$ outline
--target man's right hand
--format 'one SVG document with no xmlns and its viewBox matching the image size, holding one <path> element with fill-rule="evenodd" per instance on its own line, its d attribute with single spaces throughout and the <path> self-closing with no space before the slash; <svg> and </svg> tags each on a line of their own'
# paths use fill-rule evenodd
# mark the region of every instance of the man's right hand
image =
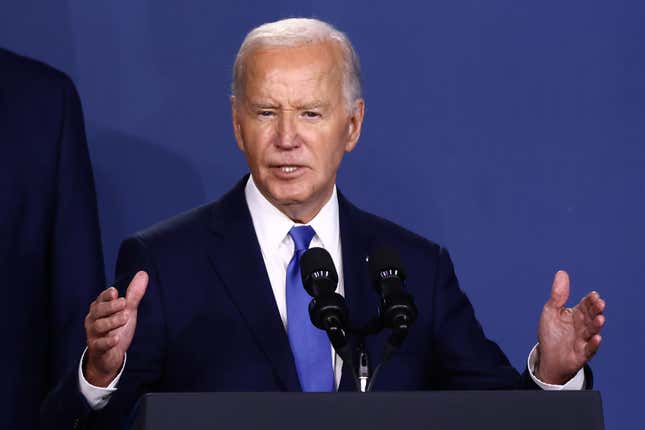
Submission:
<svg viewBox="0 0 645 430">
<path fill-rule="evenodd" d="M 87 342 L 87 348 L 86 359 L 83 365 L 83 372 L 86 379 L 90 384 L 100 387 L 107 387 L 118 374 L 123 364 L 124 358 L 133 338 L 136 327 L 138 306 L 145 293 L 148 282 L 147 272 L 141 271 L 134 276 L 127 289 L 125 297 L 119 297 L 116 288 L 111 287 L 103 291 L 91 304 L 85 320 L 85 327 Z"/>
</svg>

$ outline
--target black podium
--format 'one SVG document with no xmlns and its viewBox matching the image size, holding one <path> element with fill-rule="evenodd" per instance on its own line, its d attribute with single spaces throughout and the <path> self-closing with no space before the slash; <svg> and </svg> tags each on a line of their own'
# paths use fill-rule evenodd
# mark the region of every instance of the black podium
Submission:
<svg viewBox="0 0 645 430">
<path fill-rule="evenodd" d="M 281 430 L 300 429 L 306 430 L 363 429 L 375 430 L 460 429 L 508 429 L 537 430 L 570 429 L 600 430 L 604 428 L 600 394 L 594 391 L 556 392 L 531 391 L 445 391 L 441 392 L 337 393 L 158 393 L 145 395 L 138 404 L 132 429 L 137 430 L 166 430 L 175 429 L 190 430 L 205 429 L 268 430 L 277 429 Z"/>
</svg>

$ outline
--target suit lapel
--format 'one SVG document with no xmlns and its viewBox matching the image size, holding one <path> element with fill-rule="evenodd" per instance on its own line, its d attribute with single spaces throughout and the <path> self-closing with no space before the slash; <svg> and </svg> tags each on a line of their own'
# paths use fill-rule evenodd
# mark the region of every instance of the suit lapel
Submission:
<svg viewBox="0 0 645 430">
<path fill-rule="evenodd" d="M 377 314 L 378 297 L 371 287 L 367 265 L 367 260 L 373 239 L 367 234 L 367 230 L 360 218 L 360 211 L 355 207 L 339 192 L 339 217 L 342 253 L 345 296 L 352 325 L 358 327 L 362 326 Z M 353 379 L 351 368 L 344 362 L 341 381 L 339 391 L 356 391 Z M 373 352 L 380 353 L 377 349 L 372 347 L 373 338 L 368 338 L 367 349 L 370 359 L 374 360 L 378 358 Z"/>
<path fill-rule="evenodd" d="M 244 195 L 244 188 L 248 175 L 236 187 L 223 197 L 213 208 L 211 219 L 212 240 L 208 241 L 208 251 L 212 266 L 221 279 L 225 288 L 261 349 L 273 367 L 279 385 L 288 392 L 301 390 L 288 338 L 280 317 Z M 352 324 L 359 327 L 377 314 L 378 296 L 372 291 L 367 268 L 367 257 L 374 239 L 366 233 L 367 229 L 361 223 L 359 210 L 346 200 L 339 192 L 339 218 L 342 252 L 345 295 Z M 351 370 L 345 362 L 339 390 L 346 391 L 355 391 Z M 373 336 L 367 343 L 367 352 L 374 361 L 381 352 L 379 345 L 375 345 Z"/>
<path fill-rule="evenodd" d="M 272 365 L 280 386 L 286 391 L 299 391 L 300 387 L 294 362 L 287 335 L 281 320 L 244 195 L 244 188 L 248 175 L 234 189 L 227 194 L 214 206 L 211 222 L 213 237 L 209 242 L 209 256 L 214 269 L 221 278 L 224 286 L 258 344 Z"/>
</svg>

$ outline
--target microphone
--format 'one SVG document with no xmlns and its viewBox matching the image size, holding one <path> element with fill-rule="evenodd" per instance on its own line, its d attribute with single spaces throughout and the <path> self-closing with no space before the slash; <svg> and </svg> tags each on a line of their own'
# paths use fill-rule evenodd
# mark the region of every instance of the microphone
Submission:
<svg viewBox="0 0 645 430">
<path fill-rule="evenodd" d="M 337 293 L 338 276 L 331 255 L 323 248 L 313 247 L 304 252 L 300 259 L 300 266 L 303 285 L 309 295 L 313 297 L 309 305 L 309 315 L 314 326 L 326 332 L 334 349 L 351 370 L 357 390 L 364 391 L 361 387 L 361 381 L 354 366 L 354 358 L 352 352 L 352 348 L 347 331 L 348 319 L 348 311 L 344 297 Z"/>
<path fill-rule="evenodd" d="M 321 295 L 333 293 L 336 290 L 338 282 L 338 276 L 332 259 L 330 255 L 325 249 L 318 247 L 313 247 L 304 252 L 300 260 L 300 266 L 303 285 L 310 296 L 317 297 Z"/>
<path fill-rule="evenodd" d="M 385 343 L 382 357 L 367 385 L 366 391 L 371 391 L 381 368 L 390 360 L 395 351 L 399 349 L 406 338 L 410 327 L 417 317 L 418 312 L 412 296 L 404 290 L 406 275 L 398 253 L 394 249 L 387 247 L 381 247 L 372 253 L 369 258 L 368 269 L 375 289 L 381 297 L 379 312 L 383 326 L 393 330 Z"/>
<path fill-rule="evenodd" d="M 381 296 L 380 311 L 384 326 L 399 332 L 406 333 L 410 326 L 416 320 L 418 313 L 413 297 L 404 290 L 406 275 L 398 253 L 394 249 L 387 247 L 381 247 L 372 253 L 369 259 L 368 269 L 375 289 Z"/>
<path fill-rule="evenodd" d="M 331 256 L 324 248 L 314 247 L 305 251 L 300 260 L 300 266 L 303 285 L 309 295 L 314 297 L 309 306 L 310 317 L 314 326 L 328 332 L 329 336 L 335 338 L 339 335 L 345 338 L 344 332 L 348 319 L 348 311 L 344 298 L 339 294 L 335 292 L 338 282 L 338 276 Z M 334 344 L 334 338 L 331 343 Z"/>
</svg>

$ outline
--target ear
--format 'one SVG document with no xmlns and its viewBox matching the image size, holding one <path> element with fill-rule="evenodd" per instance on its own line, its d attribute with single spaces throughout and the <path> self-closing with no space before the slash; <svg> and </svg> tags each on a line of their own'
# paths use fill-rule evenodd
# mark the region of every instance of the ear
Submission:
<svg viewBox="0 0 645 430">
<path fill-rule="evenodd" d="M 356 100 L 352 105 L 348 126 L 348 134 L 345 149 L 346 152 L 351 152 L 357 145 L 361 132 L 365 109 L 365 103 L 363 98 Z"/>
<path fill-rule="evenodd" d="M 234 134 L 238 147 L 241 151 L 245 151 L 244 143 L 241 131 L 241 127 L 239 119 L 240 112 L 237 110 L 242 108 L 239 105 L 239 103 L 235 96 L 231 96 L 230 101 L 232 117 L 232 122 Z"/>
</svg>

